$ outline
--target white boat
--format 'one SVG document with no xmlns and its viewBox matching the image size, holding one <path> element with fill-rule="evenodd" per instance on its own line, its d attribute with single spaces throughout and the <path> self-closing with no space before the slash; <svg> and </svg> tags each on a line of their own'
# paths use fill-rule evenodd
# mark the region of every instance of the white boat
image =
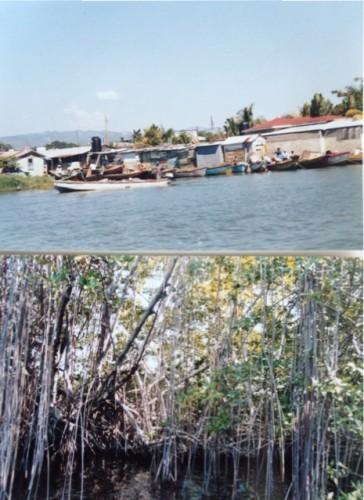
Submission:
<svg viewBox="0 0 364 500">
<path fill-rule="evenodd" d="M 80 181 L 56 181 L 54 184 L 55 189 L 62 193 L 67 192 L 99 191 L 105 191 L 140 188 L 161 187 L 170 185 L 170 179 L 161 179 L 157 180 L 151 179 L 144 180 L 131 178 L 133 179 L 130 179 L 118 181 L 114 181 L 107 179 L 93 182 L 91 181 L 86 182 Z"/>
<path fill-rule="evenodd" d="M 176 169 L 175 173 L 174 174 L 176 178 L 194 177 L 198 177 L 205 176 L 206 172 L 206 167 L 197 167 L 195 168 L 184 168 Z"/>
<path fill-rule="evenodd" d="M 327 152 L 326 155 L 326 161 L 327 165 L 331 166 L 338 165 L 344 165 L 348 163 L 348 158 L 349 152 Z"/>
</svg>

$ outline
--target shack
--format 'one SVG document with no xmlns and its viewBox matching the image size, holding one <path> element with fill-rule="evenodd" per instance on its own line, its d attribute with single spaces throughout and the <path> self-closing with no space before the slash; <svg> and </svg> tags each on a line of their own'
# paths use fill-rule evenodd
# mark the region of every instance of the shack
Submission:
<svg viewBox="0 0 364 500">
<path fill-rule="evenodd" d="M 231 164 L 234 160 L 235 157 L 238 162 L 247 162 L 249 157 L 252 153 L 256 153 L 260 156 L 265 153 L 264 149 L 265 147 L 266 139 L 262 135 L 258 134 L 254 134 L 250 135 L 246 135 L 236 136 L 229 137 L 223 141 L 221 143 L 223 150 L 225 163 L 226 162 Z"/>
<path fill-rule="evenodd" d="M 222 145 L 222 141 L 218 141 L 210 144 L 205 144 L 197 145 L 195 149 L 195 159 L 197 167 L 209 167 L 223 163 L 224 163 L 224 154 Z"/>
<path fill-rule="evenodd" d="M 78 167 L 83 168 L 86 164 L 88 154 L 91 150 L 91 146 L 81 146 L 79 147 L 72 147 L 68 148 L 54 149 L 44 150 L 43 155 L 44 155 L 47 168 L 47 172 L 55 170 L 58 165 L 62 165 L 63 168 Z"/>
</svg>

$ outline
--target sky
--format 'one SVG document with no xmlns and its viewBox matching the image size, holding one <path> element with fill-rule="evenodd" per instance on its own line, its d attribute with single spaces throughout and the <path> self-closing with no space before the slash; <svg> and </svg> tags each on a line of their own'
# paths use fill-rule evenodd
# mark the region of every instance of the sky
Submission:
<svg viewBox="0 0 364 500">
<path fill-rule="evenodd" d="M 50 1 L 6 1 L 0 0 L 0 136 L 5 136 L 59 130 L 104 130 L 106 115 L 109 130 L 123 132 L 144 129 L 152 124 L 177 130 L 199 127 L 222 127 L 226 119 L 235 115 L 241 109 L 252 104 L 255 117 L 262 116 L 268 120 L 290 113 L 294 113 L 318 91 L 335 103 L 340 102 L 330 91 L 354 84 L 354 78 L 363 75 L 363 5 L 361 1 L 277 1 L 273 0 L 231 1 Z"/>
</svg>

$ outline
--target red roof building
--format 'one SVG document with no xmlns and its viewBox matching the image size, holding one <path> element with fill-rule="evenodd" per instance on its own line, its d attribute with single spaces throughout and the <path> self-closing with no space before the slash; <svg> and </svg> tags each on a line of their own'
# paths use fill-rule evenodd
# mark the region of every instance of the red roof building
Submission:
<svg viewBox="0 0 364 500">
<path fill-rule="evenodd" d="M 303 117 L 287 118 L 283 117 L 274 119 L 252 127 L 244 131 L 244 135 L 247 134 L 273 132 L 281 129 L 285 129 L 291 127 L 299 126 L 316 124 L 321 123 L 327 123 L 337 119 L 341 119 L 343 116 L 331 115 L 323 115 L 325 116 L 313 117 Z"/>
</svg>

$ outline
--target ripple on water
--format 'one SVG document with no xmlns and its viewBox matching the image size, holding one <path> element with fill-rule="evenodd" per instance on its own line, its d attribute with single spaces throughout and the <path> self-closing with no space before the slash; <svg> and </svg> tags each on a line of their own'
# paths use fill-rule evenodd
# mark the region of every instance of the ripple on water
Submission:
<svg viewBox="0 0 364 500">
<path fill-rule="evenodd" d="M 175 181 L 171 187 L 131 191 L 61 194 L 55 191 L 32 191 L 0 195 L 0 202 L 6 217 L 0 218 L 0 249 L 16 251 L 83 251 L 122 252 L 145 251 L 223 251 L 247 252 L 251 251 L 360 250 L 362 246 L 362 167 L 353 165 L 341 168 L 207 178 Z"/>
</svg>

